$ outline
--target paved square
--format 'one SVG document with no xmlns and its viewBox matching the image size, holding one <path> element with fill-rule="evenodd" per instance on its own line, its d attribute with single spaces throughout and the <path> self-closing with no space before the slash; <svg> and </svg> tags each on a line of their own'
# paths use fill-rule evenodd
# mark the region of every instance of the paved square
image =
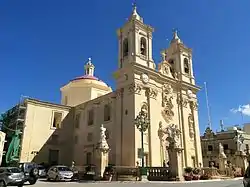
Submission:
<svg viewBox="0 0 250 187">
<path fill-rule="evenodd" d="M 241 178 L 240 180 L 236 180 L 216 181 L 195 182 L 185 183 L 180 183 L 160 182 L 150 182 L 146 183 L 136 182 L 110 182 L 112 183 L 104 182 L 91 183 L 89 182 L 52 182 L 42 181 L 36 182 L 38 183 L 32 186 L 37 187 L 52 186 L 56 187 L 58 186 L 69 187 L 74 187 L 72 186 L 81 187 L 85 187 L 89 186 L 98 187 L 103 187 L 103 185 L 105 185 L 113 187 L 121 186 L 126 187 L 162 187 L 160 186 L 169 187 L 200 187 L 202 184 L 202 187 L 243 187 L 242 180 Z"/>
</svg>

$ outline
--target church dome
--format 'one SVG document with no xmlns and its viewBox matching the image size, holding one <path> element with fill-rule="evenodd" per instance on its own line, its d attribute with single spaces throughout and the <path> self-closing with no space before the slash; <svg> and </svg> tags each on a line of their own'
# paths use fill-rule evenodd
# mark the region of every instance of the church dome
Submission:
<svg viewBox="0 0 250 187">
<path fill-rule="evenodd" d="M 85 74 L 82 76 L 77 77 L 71 80 L 70 79 L 70 84 L 74 84 L 74 83 L 78 84 L 78 83 L 82 85 L 83 84 L 90 85 L 90 84 L 94 86 L 95 85 L 104 87 L 108 87 L 109 89 L 109 86 L 103 81 L 98 78 L 99 77 L 94 76 L 94 71 L 95 67 L 92 62 L 92 60 L 93 59 L 89 58 L 87 63 L 86 63 L 84 67 L 85 71 Z"/>
<path fill-rule="evenodd" d="M 94 76 L 90 75 L 82 75 L 84 76 L 80 76 L 75 78 L 70 81 L 72 83 L 80 82 L 88 84 L 92 84 L 99 85 L 107 87 L 109 87 L 105 82 Z"/>
</svg>

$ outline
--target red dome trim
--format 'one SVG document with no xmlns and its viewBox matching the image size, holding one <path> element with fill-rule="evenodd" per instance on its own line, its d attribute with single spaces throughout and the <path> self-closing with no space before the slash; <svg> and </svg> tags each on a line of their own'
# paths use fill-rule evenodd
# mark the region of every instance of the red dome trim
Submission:
<svg viewBox="0 0 250 187">
<path fill-rule="evenodd" d="M 87 79 L 91 80 L 95 80 L 103 82 L 104 81 L 99 80 L 97 77 L 89 75 L 85 75 L 83 76 L 77 77 L 74 79 L 70 81 L 80 80 Z"/>
</svg>

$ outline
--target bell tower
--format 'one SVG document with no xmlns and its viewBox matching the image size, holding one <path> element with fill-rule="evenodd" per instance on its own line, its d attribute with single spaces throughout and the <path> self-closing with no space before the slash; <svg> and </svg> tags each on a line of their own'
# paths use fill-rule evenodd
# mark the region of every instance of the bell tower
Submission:
<svg viewBox="0 0 250 187">
<path fill-rule="evenodd" d="M 192 59 L 192 49 L 191 49 L 184 45 L 180 38 L 179 37 L 177 32 L 176 29 L 173 33 L 173 37 L 170 44 L 170 47 L 162 52 L 163 55 L 164 53 L 164 61 L 168 62 L 168 64 L 170 67 L 171 76 L 174 78 L 177 78 L 182 81 L 185 82 L 195 85 L 195 80 L 193 72 Z"/>
<path fill-rule="evenodd" d="M 119 43 L 119 53 L 118 68 L 120 69 L 130 65 L 131 64 L 135 63 L 148 68 L 155 69 L 155 64 L 152 58 L 152 37 L 153 29 L 151 26 L 144 24 L 143 19 L 137 12 L 137 8 L 135 4 L 134 3 L 132 13 L 127 21 L 123 27 L 117 30 L 118 39 Z"/>
</svg>

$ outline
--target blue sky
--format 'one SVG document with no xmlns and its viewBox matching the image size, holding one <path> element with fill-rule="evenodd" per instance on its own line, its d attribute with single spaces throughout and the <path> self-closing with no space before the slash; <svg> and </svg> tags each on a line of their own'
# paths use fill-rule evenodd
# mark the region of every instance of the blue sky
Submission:
<svg viewBox="0 0 250 187">
<path fill-rule="evenodd" d="M 117 58 L 118 44 L 115 30 L 124 24 L 132 9 L 132 1 L 126 0 L 109 0 L 105 1 L 97 0 L 86 1 L 80 0 L 34 0 L 1 0 L 0 5 L 0 72 L 1 88 L 0 95 L 0 113 L 17 103 L 21 94 L 53 102 L 60 102 L 60 93 L 59 88 L 73 78 L 83 74 L 83 67 L 88 57 L 92 57 L 96 69 L 95 74 L 110 85 L 115 87 L 112 74 L 118 66 Z M 138 13 L 144 18 L 144 22 L 153 26 L 155 30 L 153 37 L 153 49 L 154 59 L 157 64 L 160 60 L 160 50 L 168 46 L 167 38 L 171 38 L 173 28 L 178 28 L 180 37 L 186 45 L 193 49 L 193 58 L 194 68 L 197 84 L 203 87 L 203 82 L 207 81 L 213 128 L 218 129 L 219 120 L 223 118 L 226 125 L 250 121 L 250 110 L 248 105 L 250 98 L 248 91 L 250 84 L 248 80 L 250 65 L 249 51 L 250 47 L 249 20 L 250 14 L 249 10 L 250 1 L 219 0 L 191 0 L 187 1 L 179 0 L 172 1 L 168 0 L 159 0 L 155 1 L 137 0 Z M 201 133 L 207 124 L 207 115 L 204 88 L 199 93 L 199 114 Z M 234 112 L 242 109 L 241 105 L 245 105 L 242 111 L 245 115 L 242 120 L 240 113 Z M 230 111 L 233 107 L 235 111 Z"/>
</svg>

